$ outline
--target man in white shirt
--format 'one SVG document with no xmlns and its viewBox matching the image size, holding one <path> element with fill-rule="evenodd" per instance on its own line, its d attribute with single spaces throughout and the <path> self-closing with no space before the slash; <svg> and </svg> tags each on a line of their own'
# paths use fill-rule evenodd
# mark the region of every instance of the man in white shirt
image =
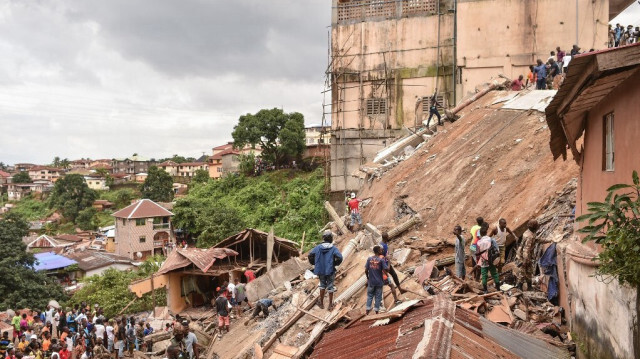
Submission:
<svg viewBox="0 0 640 359">
<path fill-rule="evenodd" d="M 102 339 L 104 335 L 106 329 L 101 319 L 97 319 L 95 326 L 95 333 L 97 338 L 101 338 Z"/>
<path fill-rule="evenodd" d="M 105 330 L 107 334 L 108 341 L 107 348 L 109 353 L 112 353 L 114 348 L 114 324 L 113 319 L 110 319 L 106 327 L 105 326 Z"/>
<path fill-rule="evenodd" d="M 227 285 L 227 289 L 230 294 L 231 292 L 232 297 L 230 303 L 231 304 L 233 308 L 238 308 L 238 304 L 236 300 L 236 296 L 237 292 L 236 291 L 236 285 L 235 287 L 234 283 L 231 282 Z M 237 313 L 238 313 L 237 309 L 236 312 Z"/>
</svg>

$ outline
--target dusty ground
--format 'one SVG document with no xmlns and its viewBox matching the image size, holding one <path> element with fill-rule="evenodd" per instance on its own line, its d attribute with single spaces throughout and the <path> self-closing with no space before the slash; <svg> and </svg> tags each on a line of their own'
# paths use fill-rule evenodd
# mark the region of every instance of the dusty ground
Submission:
<svg viewBox="0 0 640 359">
<path fill-rule="evenodd" d="M 383 175 L 381 179 L 365 184 L 359 194 L 360 198 L 374 197 L 372 201 L 363 211 L 363 221 L 374 223 L 381 228 L 390 228 L 402 221 L 394 218 L 394 198 L 403 197 L 408 206 L 422 216 L 423 223 L 403 236 L 407 237 L 416 236 L 422 239 L 450 239 L 453 226 L 459 224 L 468 230 L 474 223 L 477 216 L 483 216 L 490 224 L 502 217 L 506 218 L 512 230 L 519 227 L 520 234 L 527 220 L 540 214 L 541 207 L 547 200 L 561 190 L 566 183 L 578 174 L 578 168 L 574 161 L 553 161 L 549 148 L 549 132 L 542 112 L 533 111 L 501 110 L 500 104 L 490 105 L 495 99 L 505 96 L 505 91 L 494 91 L 462 111 L 460 119 L 453 124 L 448 123 L 411 157 Z"/>
</svg>

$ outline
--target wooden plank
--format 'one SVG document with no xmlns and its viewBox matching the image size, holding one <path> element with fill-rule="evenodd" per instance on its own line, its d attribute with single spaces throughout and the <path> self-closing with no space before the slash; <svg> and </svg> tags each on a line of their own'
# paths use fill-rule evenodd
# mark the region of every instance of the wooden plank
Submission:
<svg viewBox="0 0 640 359">
<path fill-rule="evenodd" d="M 403 316 L 404 315 L 404 311 L 397 311 L 393 312 L 388 312 L 371 315 L 368 315 L 362 318 L 361 321 L 372 321 L 391 318 L 398 318 Z"/>
<path fill-rule="evenodd" d="M 264 355 L 262 350 L 259 344 L 258 343 L 254 343 L 254 358 L 257 359 L 263 359 Z"/>
<path fill-rule="evenodd" d="M 302 308 L 298 307 L 297 306 L 297 310 L 298 310 L 308 315 L 321 321 L 323 321 L 329 324 L 330 322 L 308 311 Z"/>
<path fill-rule="evenodd" d="M 273 253 L 274 241 L 274 233 L 273 226 L 272 226 L 269 233 L 267 237 L 267 272 L 271 270 Z"/>
<path fill-rule="evenodd" d="M 291 357 L 298 351 L 297 347 L 290 346 L 282 344 L 278 344 L 274 349 L 274 352 L 279 354 L 284 355 L 290 358 Z"/>
</svg>

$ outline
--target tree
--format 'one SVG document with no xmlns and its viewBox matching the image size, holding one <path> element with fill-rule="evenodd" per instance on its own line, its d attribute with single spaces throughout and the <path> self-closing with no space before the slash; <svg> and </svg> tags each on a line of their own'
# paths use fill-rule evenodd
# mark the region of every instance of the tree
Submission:
<svg viewBox="0 0 640 359">
<path fill-rule="evenodd" d="M 279 108 L 261 110 L 255 114 L 247 114 L 240 117 L 238 123 L 234 128 L 232 135 L 234 142 L 234 147 L 239 148 L 243 148 L 248 144 L 252 146 L 260 145 L 263 151 L 262 154 L 263 159 L 276 165 L 283 164 L 292 159 L 301 156 L 305 148 L 304 118 L 302 114 L 296 112 L 290 113 L 285 113 Z"/>
<path fill-rule="evenodd" d="M 157 202 L 168 202 L 172 201 L 174 193 L 173 190 L 173 179 L 167 172 L 155 166 L 151 166 L 147 173 L 147 177 L 142 185 L 141 189 L 142 197 L 150 199 Z"/>
<path fill-rule="evenodd" d="M 63 158 L 65 159 L 61 160 L 59 166 L 64 169 L 66 169 L 70 167 L 70 162 L 67 158 Z"/>
<path fill-rule="evenodd" d="M 193 177 L 191 181 L 194 183 L 204 183 L 208 182 L 210 178 L 209 176 L 209 172 L 203 169 L 199 169 L 195 171 L 195 175 Z"/>
<path fill-rule="evenodd" d="M 61 160 L 59 156 L 55 156 L 51 164 L 54 167 L 59 168 L 61 165 Z"/>
<path fill-rule="evenodd" d="M 588 225 L 580 228 L 579 232 L 588 234 L 582 242 L 593 241 L 602 246 L 602 250 L 597 257 L 600 263 L 595 273 L 600 276 L 617 278 L 620 284 L 627 284 L 640 288 L 640 179 L 637 172 L 633 171 L 632 177 L 633 185 L 625 184 L 617 184 L 608 188 L 604 202 L 587 202 L 587 213 L 577 218 L 576 221 L 587 221 Z M 620 193 L 621 189 L 626 192 Z"/>
<path fill-rule="evenodd" d="M 97 193 L 88 187 L 84 180 L 83 176 L 79 174 L 69 174 L 57 180 L 50 197 L 50 207 L 60 210 L 63 216 L 75 223 L 78 214 L 84 209 L 92 206 L 93 202 L 97 199 Z"/>
<path fill-rule="evenodd" d="M 0 293 L 4 293 L 0 298 L 0 310 L 26 308 L 44 308 L 50 299 L 61 300 L 66 299 L 63 290 L 53 279 L 49 278 L 43 273 L 35 271 L 33 267 L 36 261 L 34 255 L 26 251 L 26 245 L 21 239 L 28 234 L 28 224 L 21 216 L 15 213 L 9 212 L 0 221 L 0 261 L 0 278 L 4 278 L 0 282 Z"/>
<path fill-rule="evenodd" d="M 108 269 L 100 275 L 96 275 L 83 279 L 85 285 L 73 295 L 68 304 L 79 304 L 83 302 L 90 303 L 99 303 L 108 318 L 114 317 L 135 298 L 135 294 L 128 290 L 128 286 L 132 281 L 143 278 L 147 278 L 153 273 L 158 271 L 164 258 L 160 256 L 154 256 L 146 259 L 140 266 L 137 271 L 122 271 L 114 269 Z M 152 309 L 152 298 L 151 293 L 147 293 L 141 298 L 135 301 L 128 309 L 129 312 L 138 312 Z M 155 293 L 158 306 L 166 305 L 166 291 L 162 288 L 155 289 Z"/>
<path fill-rule="evenodd" d="M 13 174 L 12 181 L 14 183 L 32 183 L 32 181 L 28 173 L 26 172 L 19 172 L 14 175 Z"/>
<path fill-rule="evenodd" d="M 238 167 L 239 173 L 240 173 L 246 176 L 252 176 L 255 174 L 256 160 L 256 156 L 252 153 L 247 154 L 242 154 L 238 157 L 240 162 Z"/>
<path fill-rule="evenodd" d="M 98 227 L 95 221 L 95 216 L 97 213 L 97 209 L 93 207 L 87 207 L 79 212 L 76 220 L 76 224 L 83 230 L 94 230 Z"/>
<path fill-rule="evenodd" d="M 246 224 L 241 214 L 234 208 L 228 206 L 220 205 L 215 201 L 211 200 L 204 202 L 179 201 L 174 208 L 176 215 L 174 219 L 174 224 L 179 228 L 185 229 L 189 233 L 198 238 L 197 245 L 203 248 L 210 247 L 223 239 L 244 229 Z M 192 206 L 197 203 L 197 207 Z"/>
</svg>

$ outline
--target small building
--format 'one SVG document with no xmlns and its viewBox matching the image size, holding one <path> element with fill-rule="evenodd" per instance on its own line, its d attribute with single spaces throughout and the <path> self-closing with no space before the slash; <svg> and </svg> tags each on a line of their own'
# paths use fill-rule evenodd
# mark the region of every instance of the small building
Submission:
<svg viewBox="0 0 640 359">
<path fill-rule="evenodd" d="M 38 237 L 27 244 L 27 251 L 32 252 L 46 252 L 61 253 L 73 247 L 82 242 L 82 238 L 72 235 L 67 235 L 51 236 L 45 234 L 38 236 Z"/>
<path fill-rule="evenodd" d="M 200 170 L 204 170 L 208 172 L 209 168 L 208 164 L 205 162 L 186 162 L 178 164 L 177 175 L 181 177 L 185 177 L 190 178 L 195 176 L 196 171 Z"/>
<path fill-rule="evenodd" d="M 156 165 L 160 168 L 171 175 L 173 177 L 178 175 L 178 168 L 179 164 L 173 161 L 169 160 L 168 160 Z"/>
<path fill-rule="evenodd" d="M 637 142 L 640 135 L 640 102 L 636 100 L 640 95 L 640 43 L 626 46 L 588 53 L 576 56 L 570 62 L 565 80 L 546 110 L 547 122 L 551 132 L 550 147 L 555 159 L 562 157 L 566 160 L 568 148 L 580 169 L 575 207 L 575 217 L 586 214 L 588 202 L 603 202 L 608 188 L 614 184 L 631 183 L 633 170 L 640 170 L 640 157 L 637 150 Z M 619 285 L 616 280 L 606 281 L 599 280 L 595 275 L 598 264 L 595 260 L 600 250 L 599 246 L 591 242 L 584 244 L 576 234 L 562 250 L 558 251 L 558 272 L 560 276 L 560 302 L 569 317 L 570 330 L 578 336 L 590 355 L 596 357 L 636 358 L 640 356 L 634 343 L 637 343 L 637 289 Z M 577 228 L 588 223 L 576 223 Z"/>
<path fill-rule="evenodd" d="M 30 194 L 33 193 L 45 194 L 49 192 L 53 189 L 53 185 L 51 182 L 44 180 L 46 181 L 35 181 L 32 183 L 11 183 L 7 185 L 8 200 L 13 201 L 18 201 Z"/>
<path fill-rule="evenodd" d="M 77 264 L 77 262 L 64 256 L 57 254 L 53 252 L 45 252 L 43 253 L 37 253 L 35 255 L 36 262 L 33 268 L 37 271 L 46 271 L 48 275 L 52 275 L 57 274 L 60 270 L 71 266 Z"/>
<path fill-rule="evenodd" d="M 233 143 L 229 141 L 229 143 L 219 146 L 214 147 L 212 150 L 212 156 L 208 158 L 209 170 L 209 174 L 210 178 L 218 178 L 222 177 L 222 158 L 221 153 L 228 151 L 233 150 Z"/>
<path fill-rule="evenodd" d="M 65 174 L 63 169 L 45 166 L 33 166 L 28 171 L 29 175 L 32 181 L 45 180 L 53 182 L 58 181 L 56 180 Z"/>
<path fill-rule="evenodd" d="M 172 213 L 157 203 L 148 199 L 144 199 L 132 204 L 113 214 L 115 218 L 115 253 L 132 259 L 143 259 L 155 254 L 160 254 L 167 255 L 170 248 L 175 245 L 175 238 L 171 222 Z"/>
<path fill-rule="evenodd" d="M 141 183 L 145 182 L 145 181 L 148 176 L 148 174 L 143 172 L 144 173 L 139 173 L 135 174 L 135 182 Z"/>
<path fill-rule="evenodd" d="M 71 161 L 70 166 L 72 170 L 77 169 L 89 169 L 93 161 L 90 159 L 77 159 L 79 160 L 75 160 Z"/>
<path fill-rule="evenodd" d="M 215 147 L 212 150 L 213 154 L 208 158 L 208 166 L 209 176 L 212 178 L 221 178 L 226 173 L 233 173 L 237 172 L 239 164 L 239 157 L 240 155 L 253 153 L 255 156 L 259 156 L 262 152 L 261 147 L 252 148 L 249 144 L 242 149 L 234 149 L 232 141 L 227 144 Z"/>
<path fill-rule="evenodd" d="M 4 193 L 7 189 L 7 185 L 12 182 L 12 177 L 10 173 L 0 170 L 0 194 Z"/>
<path fill-rule="evenodd" d="M 107 200 L 97 200 L 93 202 L 92 207 L 95 208 L 99 211 L 104 211 L 105 209 L 109 209 L 113 208 L 114 205 L 115 204 Z"/>
<path fill-rule="evenodd" d="M 141 156 L 135 155 L 125 158 L 113 159 L 111 162 L 111 166 L 114 174 L 125 173 L 125 174 L 134 175 L 138 173 L 146 173 L 151 166 L 155 165 L 155 161 L 143 157 Z"/>
<path fill-rule="evenodd" d="M 17 172 L 22 172 L 29 171 L 31 168 L 36 166 L 35 164 L 27 163 L 18 163 L 14 165 L 14 171 Z"/>
<path fill-rule="evenodd" d="M 88 176 L 84 176 L 84 179 L 90 189 L 102 191 L 105 190 L 109 190 L 109 187 L 107 186 L 107 182 L 105 177 L 94 175 L 90 175 Z"/>
<path fill-rule="evenodd" d="M 231 257 L 237 256 L 237 252 L 224 248 L 211 248 L 207 249 L 193 248 L 181 248 L 171 252 L 158 272 L 151 277 L 130 283 L 129 289 L 139 297 L 153 289 L 166 288 L 167 298 L 167 306 L 173 314 L 177 314 L 190 306 L 194 307 L 210 303 L 215 296 L 215 288 L 221 285 L 225 280 L 229 280 L 229 271 L 239 266 L 231 261 Z"/>
<path fill-rule="evenodd" d="M 305 143 L 307 146 L 314 145 L 331 145 L 331 126 L 323 126 L 319 124 L 313 124 L 305 128 Z"/>
<path fill-rule="evenodd" d="M 75 277 L 78 278 L 89 277 L 95 275 L 100 275 L 108 269 L 115 269 L 120 271 L 131 270 L 136 268 L 131 259 L 111 253 L 93 250 L 81 250 L 64 254 L 64 256 L 76 262 L 80 273 Z"/>
</svg>

